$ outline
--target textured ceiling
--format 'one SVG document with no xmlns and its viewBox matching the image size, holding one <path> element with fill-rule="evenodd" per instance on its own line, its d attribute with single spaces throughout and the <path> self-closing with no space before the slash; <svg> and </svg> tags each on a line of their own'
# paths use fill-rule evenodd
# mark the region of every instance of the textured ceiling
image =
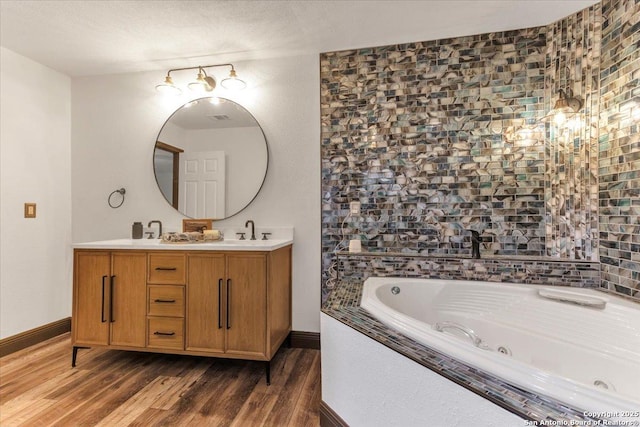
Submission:
<svg viewBox="0 0 640 427">
<path fill-rule="evenodd" d="M 596 0 L 502 0 L 344 1 L 115 1 L 58 1 L 0 0 L 0 45 L 71 76 L 79 76 L 154 70 L 203 64 L 279 57 L 441 38 L 545 25 L 591 5 Z"/>
</svg>

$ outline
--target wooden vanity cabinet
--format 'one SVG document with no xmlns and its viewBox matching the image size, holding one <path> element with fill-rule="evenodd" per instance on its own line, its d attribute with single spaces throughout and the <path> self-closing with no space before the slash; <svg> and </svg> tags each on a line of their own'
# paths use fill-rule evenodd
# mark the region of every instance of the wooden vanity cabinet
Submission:
<svg viewBox="0 0 640 427">
<path fill-rule="evenodd" d="M 132 251 L 110 252 L 84 250 L 74 252 L 74 284 L 72 330 L 74 346 L 107 345 L 136 348 L 145 346 L 146 288 L 146 254 Z"/>
<path fill-rule="evenodd" d="M 263 360 L 266 356 L 266 344 L 267 322 L 266 315 L 267 261 L 268 255 L 260 254 L 244 253 L 240 254 L 212 255 L 189 254 L 188 258 L 189 262 L 188 303 L 187 350 L 220 353 L 246 358 L 255 358 Z"/>
<path fill-rule="evenodd" d="M 97 346 L 105 346 L 116 349 L 158 352 L 269 361 L 291 331 L 291 245 L 271 251 L 172 251 L 158 250 L 138 251 L 134 250 L 108 251 L 85 249 L 76 249 L 74 253 L 74 283 L 72 333 L 74 367 L 78 348 Z"/>
<path fill-rule="evenodd" d="M 222 354 L 225 350 L 225 317 L 226 301 L 225 296 L 226 258 L 225 254 L 218 254 L 190 253 L 188 257 L 188 270 L 189 282 L 187 288 L 187 315 L 188 321 L 186 339 L 186 351 L 193 351 Z"/>
<path fill-rule="evenodd" d="M 185 306 L 186 260 L 186 254 L 182 252 L 154 252 L 148 254 L 148 275 L 147 279 L 148 289 L 147 324 L 147 348 L 165 351 L 177 350 L 184 351 Z"/>
<path fill-rule="evenodd" d="M 225 353 L 243 358 L 267 359 L 267 269 L 268 255 L 240 254 L 242 255 L 230 254 L 227 258 L 226 312 L 226 344 Z"/>
<path fill-rule="evenodd" d="M 186 350 L 225 357 L 258 360 L 270 360 L 291 330 L 291 247 L 287 247 L 271 252 L 230 252 L 223 254 L 209 254 L 189 253 L 188 260 L 187 303 L 187 323 Z"/>
</svg>

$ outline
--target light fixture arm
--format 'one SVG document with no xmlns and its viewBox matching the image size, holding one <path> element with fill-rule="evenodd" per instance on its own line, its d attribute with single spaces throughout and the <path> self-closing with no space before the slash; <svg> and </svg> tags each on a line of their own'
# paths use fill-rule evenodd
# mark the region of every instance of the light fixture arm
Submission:
<svg viewBox="0 0 640 427">
<path fill-rule="evenodd" d="M 229 76 L 221 81 L 222 86 L 227 89 L 234 90 L 242 89 L 247 86 L 244 81 L 238 78 L 233 64 L 229 63 L 216 64 L 187 67 L 175 68 L 168 70 L 164 83 L 157 85 L 156 90 L 165 93 L 180 94 L 181 90 L 174 85 L 171 76 L 172 72 L 191 70 L 198 70 L 198 76 L 196 80 L 188 85 L 191 90 L 212 92 L 216 88 L 217 84 L 216 80 L 213 75 L 207 75 L 206 68 L 223 67 L 230 67 Z"/>
<path fill-rule="evenodd" d="M 226 66 L 231 67 L 231 70 L 235 71 L 233 64 L 229 63 L 225 63 L 223 64 L 217 64 L 201 66 L 185 67 L 180 68 L 176 68 L 168 70 L 167 74 L 169 77 L 171 73 L 177 71 L 193 70 L 197 69 L 202 72 L 203 72 L 206 77 L 206 73 L 205 69 L 208 68 L 221 67 Z"/>
</svg>

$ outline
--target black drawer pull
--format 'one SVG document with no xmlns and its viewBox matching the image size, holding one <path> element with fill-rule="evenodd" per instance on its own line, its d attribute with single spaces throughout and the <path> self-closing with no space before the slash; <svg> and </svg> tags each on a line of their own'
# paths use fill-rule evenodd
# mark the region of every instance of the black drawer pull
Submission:
<svg viewBox="0 0 640 427">
<path fill-rule="evenodd" d="M 105 281 L 108 276 L 102 276 L 102 294 L 101 313 L 101 323 L 105 323 L 106 322 L 105 315 Z"/>
<path fill-rule="evenodd" d="M 177 301 L 174 299 L 155 299 L 154 302 L 157 303 L 174 303 Z"/>
<path fill-rule="evenodd" d="M 218 329 L 222 329 L 222 322 L 221 303 L 221 291 L 223 279 L 221 278 L 220 277 L 218 284 Z"/>
<path fill-rule="evenodd" d="M 113 323 L 115 322 L 113 311 L 114 305 L 114 297 L 115 277 L 117 276 L 110 276 L 110 301 L 109 314 L 110 322 Z"/>
<path fill-rule="evenodd" d="M 164 332 L 156 331 L 155 330 L 154 335 L 161 336 L 174 336 L 175 334 L 175 332 Z"/>
<path fill-rule="evenodd" d="M 226 327 L 227 329 L 231 329 L 230 315 L 230 307 L 231 287 L 231 279 L 227 279 L 226 286 L 227 293 L 226 298 L 226 321 L 227 325 Z"/>
<path fill-rule="evenodd" d="M 176 271 L 177 269 L 177 267 L 156 267 L 155 270 L 158 271 Z"/>
</svg>

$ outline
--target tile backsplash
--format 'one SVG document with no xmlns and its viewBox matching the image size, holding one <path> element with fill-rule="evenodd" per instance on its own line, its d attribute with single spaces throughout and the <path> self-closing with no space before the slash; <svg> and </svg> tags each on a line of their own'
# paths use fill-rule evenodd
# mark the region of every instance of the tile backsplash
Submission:
<svg viewBox="0 0 640 427">
<path fill-rule="evenodd" d="M 336 271 L 335 249 L 343 249 L 350 238 L 361 239 L 363 251 L 431 256 L 471 256 L 471 229 L 481 232 L 483 259 L 494 255 L 586 262 L 592 267 L 602 260 L 602 283 L 591 276 L 585 286 L 611 285 L 628 296 L 639 285 L 640 239 L 638 216 L 640 209 L 640 149 L 637 137 L 638 120 L 620 118 L 621 103 L 638 99 L 639 56 L 638 3 L 633 0 L 606 1 L 548 26 L 510 31 L 321 54 L 322 251 L 324 272 L 323 293 L 328 289 L 327 281 Z M 560 125 L 538 121 L 552 108 L 560 88 L 585 102 L 578 121 Z M 349 216 L 349 202 L 361 202 L 361 215 Z"/>
</svg>

